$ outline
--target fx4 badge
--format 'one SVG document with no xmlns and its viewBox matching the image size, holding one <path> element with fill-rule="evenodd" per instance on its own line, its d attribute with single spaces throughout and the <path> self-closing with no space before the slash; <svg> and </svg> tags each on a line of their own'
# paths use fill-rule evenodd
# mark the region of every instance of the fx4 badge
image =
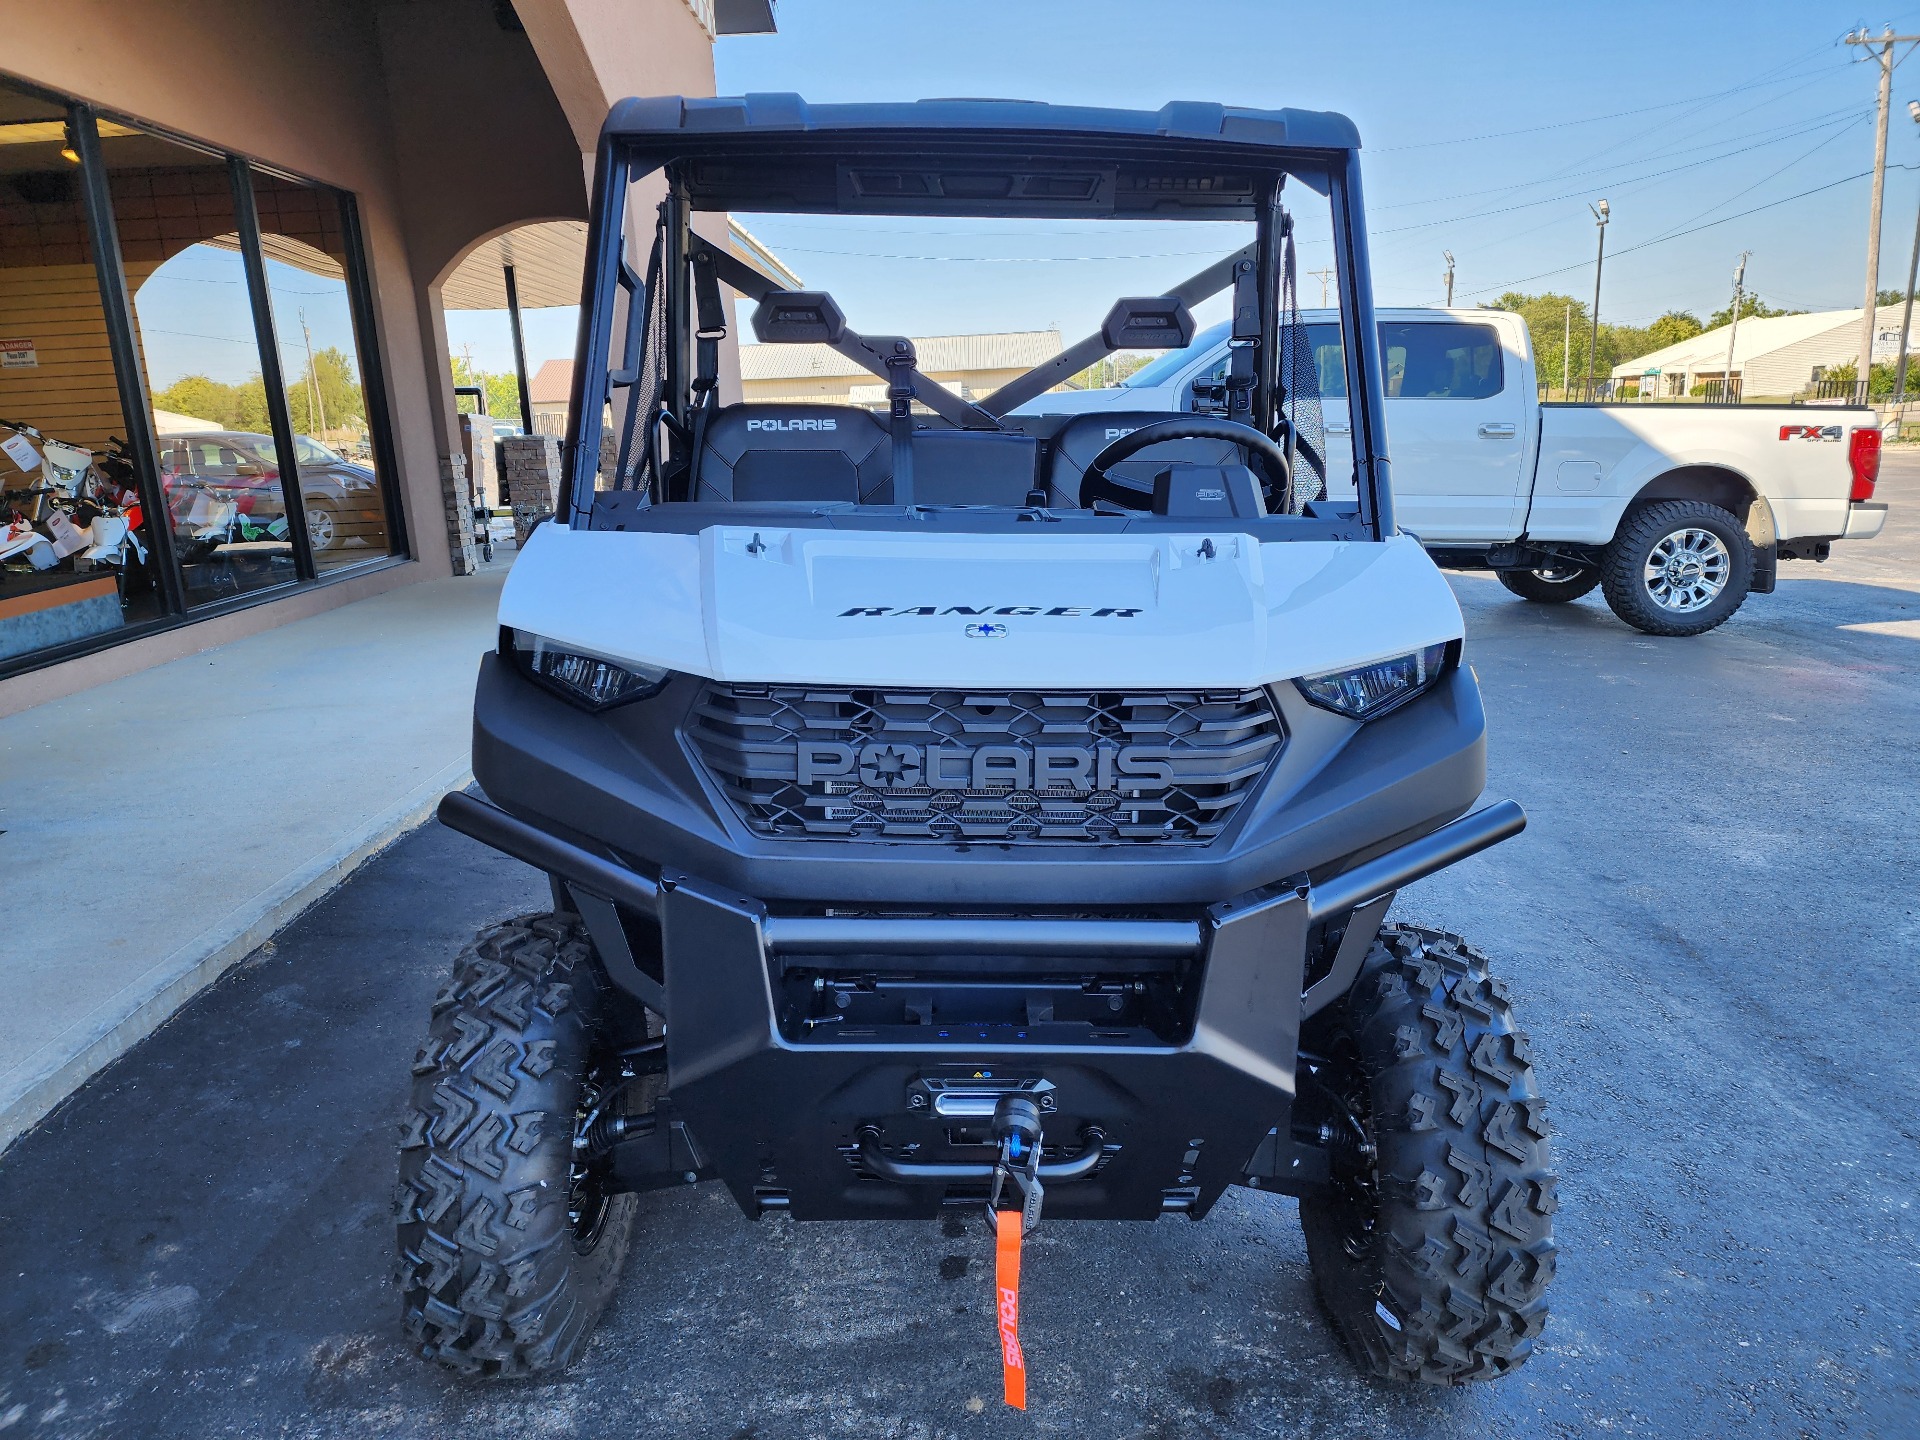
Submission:
<svg viewBox="0 0 1920 1440">
<path fill-rule="evenodd" d="M 1842 427 L 1835 425 L 1824 426 L 1812 425 L 1782 425 L 1779 431 L 1779 441 L 1787 441 L 1798 439 L 1839 442 L 1842 438 Z"/>
</svg>

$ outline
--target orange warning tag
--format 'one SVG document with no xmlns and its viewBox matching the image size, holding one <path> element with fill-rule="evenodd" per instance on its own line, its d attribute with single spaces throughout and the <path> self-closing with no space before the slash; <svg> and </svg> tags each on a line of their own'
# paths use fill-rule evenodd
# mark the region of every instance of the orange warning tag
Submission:
<svg viewBox="0 0 1920 1440">
<path fill-rule="evenodd" d="M 1026 1369 L 1018 1332 L 1020 1263 L 1023 1217 L 1020 1210 L 996 1211 L 996 1293 L 999 1336 L 1002 1348 L 1005 1404 L 1022 1410 L 1026 1409 Z"/>
</svg>

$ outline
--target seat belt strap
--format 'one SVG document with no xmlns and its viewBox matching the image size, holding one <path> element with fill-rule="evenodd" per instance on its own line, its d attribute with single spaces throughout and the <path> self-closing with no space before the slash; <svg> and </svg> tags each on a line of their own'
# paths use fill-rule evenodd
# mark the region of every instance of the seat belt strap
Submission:
<svg viewBox="0 0 1920 1440">
<path fill-rule="evenodd" d="M 910 506 L 914 505 L 913 442 L 912 405 L 915 393 L 914 379 L 917 367 L 917 357 L 911 340 L 896 338 L 886 347 L 885 362 L 888 375 L 888 390 L 892 454 L 893 500 L 896 505 Z"/>
<path fill-rule="evenodd" d="M 714 252 L 704 243 L 694 249 L 691 259 L 696 318 L 696 363 L 691 385 L 693 404 L 690 432 L 690 463 L 688 468 L 686 500 L 698 500 L 699 478 L 707 426 L 716 407 L 720 346 L 726 334 L 726 314 L 720 295 Z"/>
<path fill-rule="evenodd" d="M 1257 359 L 1261 333 L 1256 265 L 1252 258 L 1243 258 L 1236 263 L 1234 272 L 1232 325 L 1229 343 L 1229 366 L 1225 382 L 1228 404 L 1228 419 L 1251 424 L 1251 402 L 1257 379 Z"/>
</svg>

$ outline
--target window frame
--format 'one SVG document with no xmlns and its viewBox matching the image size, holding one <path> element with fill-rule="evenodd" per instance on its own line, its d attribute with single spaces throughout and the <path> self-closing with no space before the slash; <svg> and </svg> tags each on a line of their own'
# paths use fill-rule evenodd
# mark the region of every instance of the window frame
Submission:
<svg viewBox="0 0 1920 1440">
<path fill-rule="evenodd" d="M 289 581 L 190 606 L 170 524 L 155 519 L 144 538 L 155 559 L 161 613 L 101 633 L 0 660 L 0 681 L 329 585 L 413 562 L 393 435 L 391 404 L 357 196 L 335 185 L 1 71 L 0 83 L 64 110 L 75 140 L 84 224 L 99 290 L 114 381 L 143 512 L 154 517 L 168 516 L 150 394 L 97 125 L 104 119 L 225 162 L 228 170 L 271 426 L 281 461 L 281 482 L 294 543 L 296 576 Z M 299 498 L 297 456 L 292 445 L 252 180 L 255 171 L 326 192 L 340 206 L 346 287 L 376 472 L 381 476 L 389 552 L 317 573 Z"/>
</svg>

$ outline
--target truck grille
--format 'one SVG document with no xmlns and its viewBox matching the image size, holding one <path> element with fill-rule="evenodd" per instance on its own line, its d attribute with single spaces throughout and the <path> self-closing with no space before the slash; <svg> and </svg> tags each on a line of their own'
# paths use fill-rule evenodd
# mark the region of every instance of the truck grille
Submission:
<svg viewBox="0 0 1920 1440">
<path fill-rule="evenodd" d="M 686 728 L 701 761 L 753 832 L 770 838 L 1036 844 L 1206 843 L 1218 835 L 1284 743 L 1285 729 L 1263 689 L 1191 691 L 967 691 L 714 684 L 705 687 Z"/>
</svg>

